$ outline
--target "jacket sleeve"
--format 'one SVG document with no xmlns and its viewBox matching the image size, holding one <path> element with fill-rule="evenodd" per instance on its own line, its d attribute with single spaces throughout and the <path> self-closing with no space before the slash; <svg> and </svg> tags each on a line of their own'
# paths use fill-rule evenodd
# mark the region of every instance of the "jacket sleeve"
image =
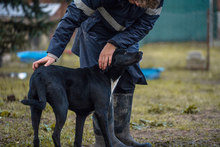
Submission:
<svg viewBox="0 0 220 147">
<path fill-rule="evenodd" d="M 127 28 L 123 31 L 119 33 L 109 40 L 108 42 L 113 44 L 114 45 L 118 48 L 123 48 L 125 49 L 134 44 L 138 42 L 146 36 L 153 27 L 156 21 L 159 17 L 162 9 L 163 4 L 163 0 L 161 0 L 161 1 L 159 5 L 156 9 L 147 9 L 145 14 L 144 14 L 135 21 L 131 26 Z"/>
<path fill-rule="evenodd" d="M 83 21 L 84 21 L 95 12 L 97 8 L 105 4 L 111 0 L 95 0 L 97 1 L 91 0 L 74 0 L 67 8 L 66 12 L 64 16 L 59 23 L 52 38 L 48 48 L 47 52 L 52 54 L 58 57 L 59 58 L 63 52 L 73 33 L 75 29 L 79 27 Z"/>
</svg>

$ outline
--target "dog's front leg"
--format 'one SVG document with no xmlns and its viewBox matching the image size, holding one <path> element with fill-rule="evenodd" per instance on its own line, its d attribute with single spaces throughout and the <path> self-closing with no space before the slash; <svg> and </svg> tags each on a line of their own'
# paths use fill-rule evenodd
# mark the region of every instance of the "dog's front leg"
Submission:
<svg viewBox="0 0 220 147">
<path fill-rule="evenodd" d="M 76 118 L 75 134 L 75 136 L 74 147 L 81 147 L 82 141 L 83 130 L 86 117 L 88 116 L 86 115 L 77 115 Z"/>
<path fill-rule="evenodd" d="M 95 113 L 94 113 L 98 121 L 103 137 L 105 142 L 105 146 L 108 147 L 113 147 L 111 139 L 109 130 L 108 126 L 108 122 L 107 111 L 100 110 L 100 111 L 95 110 Z"/>
</svg>

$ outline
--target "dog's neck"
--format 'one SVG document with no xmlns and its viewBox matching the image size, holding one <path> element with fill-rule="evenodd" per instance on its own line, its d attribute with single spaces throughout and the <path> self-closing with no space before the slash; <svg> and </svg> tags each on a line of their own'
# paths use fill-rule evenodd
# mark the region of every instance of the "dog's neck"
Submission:
<svg viewBox="0 0 220 147">
<path fill-rule="evenodd" d="M 101 69 L 101 72 L 113 82 L 114 82 L 119 79 L 124 72 L 125 70 L 125 68 L 120 68 L 113 66 L 109 67 L 107 67 L 107 69 L 103 71 Z"/>
</svg>

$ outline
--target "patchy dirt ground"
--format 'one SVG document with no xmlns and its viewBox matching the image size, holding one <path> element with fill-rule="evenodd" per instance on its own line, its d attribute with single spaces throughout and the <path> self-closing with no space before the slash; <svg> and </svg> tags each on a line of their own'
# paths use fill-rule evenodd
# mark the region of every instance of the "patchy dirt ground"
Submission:
<svg viewBox="0 0 220 147">
<path fill-rule="evenodd" d="M 220 52 L 219 48 L 212 48 L 210 57 L 210 71 L 193 71 L 185 69 L 186 57 L 187 53 L 191 50 L 201 50 L 205 55 L 205 44 L 175 43 L 158 43 L 156 44 L 149 44 L 141 49 L 144 53 L 144 58 L 141 63 L 141 67 L 164 67 L 165 71 L 161 73 L 160 79 L 154 80 L 148 80 L 148 86 L 137 85 L 134 96 L 133 102 L 130 132 L 138 142 L 150 142 L 155 147 L 220 147 L 220 75 L 219 56 Z M 19 101 L 23 99 L 27 95 L 30 75 L 33 72 L 30 65 L 25 65 L 16 60 L 13 63 L 7 66 L 0 68 L 0 146 L 3 147 L 31 147 L 33 139 L 33 130 L 31 124 L 30 108 L 21 104 Z M 55 119 L 52 108 L 48 105 L 43 112 L 39 132 L 39 136 L 42 147 L 49 147 L 54 146 L 53 141 L 51 137 L 55 123 Z M 68 117 L 61 134 L 62 147 L 68 147 L 73 146 L 75 134 L 75 114 L 72 112 L 68 112 Z M 92 119 L 90 115 L 86 121 L 83 137 L 83 145 L 87 147 L 92 147 L 95 141 L 92 124 Z M 62 61 L 62 65 L 75 68 L 78 60 L 69 55 L 64 55 Z M 12 72 L 24 72 L 28 72 L 28 77 L 23 80 L 16 78 L 12 78 L 5 76 L 1 76 Z M 7 100 L 7 96 L 12 94 L 15 95 L 16 101 L 10 102 Z M 59 62 L 55 64 L 61 64 Z"/>
<path fill-rule="evenodd" d="M 215 126 L 219 126 L 220 124 L 220 113 L 219 111 L 214 109 L 215 110 L 211 110 L 203 111 L 197 114 L 187 115 L 183 115 L 175 116 L 174 120 L 175 120 L 174 125 L 178 125 L 180 127 L 160 128 L 150 128 L 142 130 L 133 130 L 131 131 L 133 136 L 138 140 L 143 142 L 143 140 L 147 140 L 151 142 L 155 146 L 220 146 L 220 128 L 215 128 Z M 185 126 L 186 127 L 181 127 L 181 126 Z"/>
</svg>

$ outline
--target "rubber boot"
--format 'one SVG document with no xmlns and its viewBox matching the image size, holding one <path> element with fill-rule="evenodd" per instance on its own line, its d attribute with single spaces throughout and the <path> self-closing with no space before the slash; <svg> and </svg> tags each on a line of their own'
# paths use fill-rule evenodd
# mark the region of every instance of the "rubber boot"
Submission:
<svg viewBox="0 0 220 147">
<path fill-rule="evenodd" d="M 136 141 L 134 139 L 130 134 L 130 128 L 129 130 L 130 125 L 130 121 L 131 111 L 132 107 L 133 93 L 124 94 L 122 93 L 115 93 L 113 94 L 114 102 L 114 123 L 115 127 L 114 128 L 116 137 L 122 142 L 127 145 L 133 146 L 136 147 L 151 147 L 153 146 L 149 143 L 139 143 Z"/>
<path fill-rule="evenodd" d="M 113 99 L 112 97 L 110 104 L 109 103 L 108 114 L 108 119 L 110 135 L 112 140 L 113 147 L 130 147 L 132 146 L 128 146 L 124 144 L 119 140 L 116 137 L 114 131 L 114 114 L 113 103 Z M 105 147 L 104 137 L 103 139 L 103 137 L 99 126 L 98 123 L 96 116 L 93 113 L 93 125 L 95 137 L 95 143 L 94 147 Z"/>
</svg>

